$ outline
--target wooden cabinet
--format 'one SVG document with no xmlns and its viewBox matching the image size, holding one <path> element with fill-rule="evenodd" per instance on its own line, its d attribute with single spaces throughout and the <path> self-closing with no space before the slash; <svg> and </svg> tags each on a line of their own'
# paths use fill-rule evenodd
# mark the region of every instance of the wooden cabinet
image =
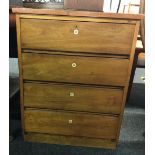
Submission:
<svg viewBox="0 0 155 155">
<path fill-rule="evenodd" d="M 18 43 L 18 50 L 20 74 L 21 107 L 23 132 L 25 140 L 57 144 L 97 147 L 110 148 L 116 148 L 119 138 L 119 136 L 130 76 L 133 60 L 136 40 L 138 32 L 140 19 L 142 19 L 143 15 L 120 15 L 104 13 L 60 10 L 46 10 L 19 8 L 14 8 L 13 11 L 18 14 L 16 15 Z"/>
</svg>

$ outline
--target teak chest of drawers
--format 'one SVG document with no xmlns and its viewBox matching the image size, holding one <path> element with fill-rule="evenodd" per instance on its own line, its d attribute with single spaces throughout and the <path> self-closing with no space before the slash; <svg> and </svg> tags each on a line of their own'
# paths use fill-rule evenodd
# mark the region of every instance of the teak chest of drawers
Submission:
<svg viewBox="0 0 155 155">
<path fill-rule="evenodd" d="M 16 14 L 17 31 L 18 41 L 18 49 L 20 76 L 21 106 L 23 134 L 25 140 L 30 141 L 43 142 L 47 143 L 108 148 L 115 148 L 118 142 L 121 125 L 128 87 L 133 60 L 135 47 L 140 21 L 143 17 L 142 15 L 126 15 L 78 11 L 33 9 L 19 8 L 12 9 Z"/>
</svg>

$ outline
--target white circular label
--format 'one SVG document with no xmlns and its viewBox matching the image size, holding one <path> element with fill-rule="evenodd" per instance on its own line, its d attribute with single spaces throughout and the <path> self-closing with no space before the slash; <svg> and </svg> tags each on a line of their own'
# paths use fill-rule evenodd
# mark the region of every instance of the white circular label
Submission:
<svg viewBox="0 0 155 155">
<path fill-rule="evenodd" d="M 77 66 L 76 63 L 72 63 L 72 67 L 76 68 L 75 67 Z"/>
<path fill-rule="evenodd" d="M 75 29 L 74 32 L 75 35 L 78 35 L 79 34 L 79 30 L 77 29 Z"/>
</svg>

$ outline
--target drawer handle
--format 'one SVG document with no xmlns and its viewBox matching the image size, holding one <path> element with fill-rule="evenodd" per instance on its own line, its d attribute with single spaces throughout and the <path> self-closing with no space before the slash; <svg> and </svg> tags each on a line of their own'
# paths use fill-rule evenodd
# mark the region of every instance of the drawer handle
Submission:
<svg viewBox="0 0 155 155">
<path fill-rule="evenodd" d="M 77 26 L 75 26 L 74 33 L 74 35 L 78 35 L 79 34 L 79 30 Z"/>
<path fill-rule="evenodd" d="M 68 123 L 71 124 L 74 122 L 71 120 L 69 120 Z"/>
<path fill-rule="evenodd" d="M 73 97 L 74 97 L 75 93 L 74 95 L 74 92 L 70 92 L 70 96 Z"/>
<path fill-rule="evenodd" d="M 78 66 L 77 65 L 76 63 L 72 63 L 72 67 L 74 68 Z"/>
<path fill-rule="evenodd" d="M 79 30 L 77 29 L 74 30 L 74 35 L 78 35 L 79 34 Z"/>
</svg>

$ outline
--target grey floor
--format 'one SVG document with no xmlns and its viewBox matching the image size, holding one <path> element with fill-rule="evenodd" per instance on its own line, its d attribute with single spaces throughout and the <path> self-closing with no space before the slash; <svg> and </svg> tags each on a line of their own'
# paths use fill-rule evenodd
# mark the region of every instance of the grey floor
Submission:
<svg viewBox="0 0 155 155">
<path fill-rule="evenodd" d="M 145 132 L 144 134 L 145 128 L 145 85 L 142 83 L 136 83 L 138 84 L 133 84 L 133 85 L 130 98 L 127 104 L 126 105 L 122 127 L 120 137 L 118 148 L 116 150 L 100 149 L 95 148 L 77 147 L 69 146 L 57 145 L 45 144 L 28 142 L 24 142 L 21 135 L 21 127 L 20 123 L 19 106 L 19 94 L 16 95 L 13 100 L 11 100 L 12 104 L 10 110 L 11 116 L 12 132 L 13 130 L 14 134 L 16 137 L 10 144 L 10 155 L 144 155 L 145 153 Z M 12 82 L 12 80 L 10 80 L 10 85 L 14 86 L 17 82 Z"/>
</svg>

